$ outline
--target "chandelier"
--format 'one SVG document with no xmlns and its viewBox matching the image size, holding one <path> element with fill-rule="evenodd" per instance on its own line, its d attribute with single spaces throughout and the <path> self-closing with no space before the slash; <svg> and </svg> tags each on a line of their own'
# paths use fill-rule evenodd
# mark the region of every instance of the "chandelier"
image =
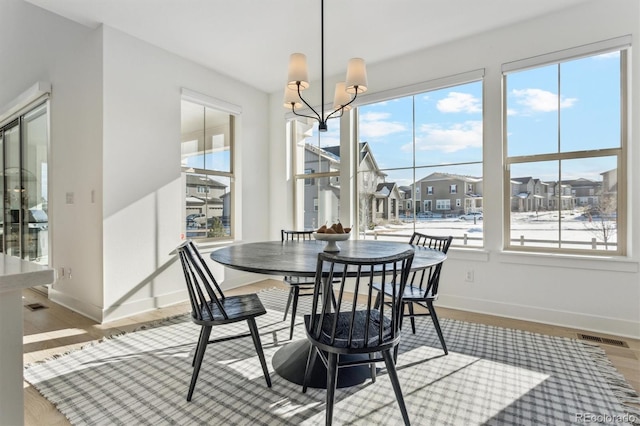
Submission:
<svg viewBox="0 0 640 426">
<path fill-rule="evenodd" d="M 360 58 L 349 59 L 346 76 L 346 81 L 337 83 L 334 96 L 333 111 L 325 115 L 324 90 L 324 0 L 321 0 L 321 105 L 319 114 L 302 96 L 302 92 L 309 87 L 309 82 L 306 57 L 303 53 L 293 53 L 290 57 L 287 86 L 285 87 L 284 106 L 292 110 L 294 115 L 314 119 L 319 122 L 319 132 L 327 132 L 327 121 L 332 118 L 337 118 L 350 109 L 353 102 L 359 93 L 367 91 L 367 78 L 365 62 Z M 296 109 L 301 108 L 303 103 L 314 115 L 299 114 Z"/>
</svg>

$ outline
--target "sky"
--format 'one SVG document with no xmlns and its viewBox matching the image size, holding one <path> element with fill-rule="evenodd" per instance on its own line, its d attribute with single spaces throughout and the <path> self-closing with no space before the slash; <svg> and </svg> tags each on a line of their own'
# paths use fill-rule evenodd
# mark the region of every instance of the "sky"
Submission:
<svg viewBox="0 0 640 426">
<path fill-rule="evenodd" d="M 507 74 L 506 82 L 507 134 L 507 152 L 509 156 L 548 154 L 620 147 L 620 54 L 615 52 Z M 387 181 L 406 186 L 436 171 L 482 177 L 482 82 L 478 81 L 407 97 L 360 107 L 360 140 L 369 143 L 379 167 L 387 170 Z M 600 181 L 600 173 L 616 168 L 616 156 L 563 161 L 561 175 L 558 161 L 550 161 L 512 165 L 511 177 L 530 176 L 548 181 L 583 178 Z M 321 135 L 320 146 L 339 145 L 339 120 L 329 120 L 329 131 Z M 502 141 L 485 141 L 485 143 L 499 143 Z M 412 167 L 415 161 L 415 176 Z"/>
</svg>

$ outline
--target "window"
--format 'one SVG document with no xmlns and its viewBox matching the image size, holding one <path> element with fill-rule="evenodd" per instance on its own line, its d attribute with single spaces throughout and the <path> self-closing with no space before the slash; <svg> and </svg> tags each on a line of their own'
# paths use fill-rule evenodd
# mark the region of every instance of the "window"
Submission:
<svg viewBox="0 0 640 426">
<path fill-rule="evenodd" d="M 224 239 L 232 237 L 233 176 L 232 157 L 234 126 L 234 116 L 228 113 L 199 103 L 183 99 L 181 105 L 182 118 L 181 131 L 181 165 L 186 187 L 185 208 L 185 219 L 186 237 L 194 239 Z"/>
<path fill-rule="evenodd" d="M 297 117 L 287 122 L 288 130 L 292 144 L 292 164 L 295 181 L 295 204 L 294 227 L 298 229 L 316 229 L 322 225 L 334 223 L 339 220 L 340 190 L 339 176 L 340 170 L 340 120 L 330 120 L 327 132 L 318 132 L 318 126 L 317 121 Z"/>
<path fill-rule="evenodd" d="M 450 204 L 450 200 L 448 199 L 440 199 L 436 200 L 436 210 L 449 210 L 451 209 Z"/>
<path fill-rule="evenodd" d="M 483 247 L 483 224 L 479 224 L 470 234 L 469 226 L 461 221 L 450 221 L 446 216 L 464 214 L 466 204 L 471 209 L 482 211 L 483 196 L 481 191 L 483 157 L 482 118 L 482 71 L 476 71 L 461 77 L 457 76 L 410 88 L 412 95 L 402 97 L 393 97 L 358 107 L 358 175 L 357 188 L 359 200 L 358 229 L 361 239 L 373 236 L 378 239 L 406 241 L 413 231 L 445 233 L 453 236 L 453 245 Z M 394 216 L 393 201 L 397 196 L 393 191 L 384 191 L 393 184 L 403 192 L 408 211 L 398 217 Z M 477 184 L 475 193 L 459 195 L 460 201 L 448 195 L 458 193 L 459 182 Z M 382 204 L 383 208 L 373 209 L 374 202 Z"/>
<path fill-rule="evenodd" d="M 569 52 L 566 60 L 556 58 L 550 63 L 542 57 L 539 66 L 511 64 L 504 68 L 506 136 L 505 203 L 506 222 L 505 247 L 510 249 L 580 253 L 626 253 L 625 236 L 625 190 L 626 176 L 624 171 L 626 138 L 626 50 L 618 48 L 601 53 L 571 57 Z"/>
<path fill-rule="evenodd" d="M 315 184 L 315 180 L 313 178 L 309 178 L 304 180 L 305 185 L 313 185 Z M 307 174 L 313 174 L 315 171 L 312 169 L 305 169 L 304 173 Z"/>
</svg>

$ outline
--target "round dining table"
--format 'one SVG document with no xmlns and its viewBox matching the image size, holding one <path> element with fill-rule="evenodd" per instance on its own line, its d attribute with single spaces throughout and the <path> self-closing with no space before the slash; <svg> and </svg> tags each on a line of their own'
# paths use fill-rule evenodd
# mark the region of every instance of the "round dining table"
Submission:
<svg viewBox="0 0 640 426">
<path fill-rule="evenodd" d="M 269 275 L 285 275 L 311 277 L 316 275 L 318 253 L 323 252 L 327 242 L 316 240 L 297 241 L 276 241 L 256 242 L 230 245 L 213 251 L 210 256 L 213 261 L 237 270 Z M 406 243 L 375 240 L 347 240 L 338 242 L 339 251 L 332 254 L 354 258 L 365 259 L 395 255 L 410 249 L 414 249 L 414 257 L 411 270 L 416 271 L 438 264 L 446 259 L 446 255 L 441 251 Z M 282 377 L 291 382 L 302 385 L 310 346 L 306 338 L 286 344 L 275 353 L 272 362 L 275 371 Z M 361 383 L 370 378 L 370 369 L 366 365 L 341 369 L 338 375 L 338 388 L 347 387 Z M 322 363 L 315 363 L 315 368 L 311 373 L 310 388 L 326 388 L 326 369 Z"/>
</svg>

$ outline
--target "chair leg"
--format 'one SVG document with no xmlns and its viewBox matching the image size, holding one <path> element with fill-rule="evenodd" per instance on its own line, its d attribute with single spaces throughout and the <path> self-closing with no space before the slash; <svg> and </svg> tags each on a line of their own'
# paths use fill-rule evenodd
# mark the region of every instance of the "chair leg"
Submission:
<svg viewBox="0 0 640 426">
<path fill-rule="evenodd" d="M 372 382 L 373 383 L 377 382 L 376 381 L 376 374 L 377 374 L 376 370 L 376 366 L 375 362 L 372 361 L 369 365 L 370 367 Z M 374 357 L 375 353 L 369 353 L 369 358 L 371 361 Z"/>
<path fill-rule="evenodd" d="M 326 426 L 330 426 L 332 423 L 334 400 L 335 400 L 335 394 L 337 386 L 338 360 L 338 354 L 334 353 L 328 353 L 327 372 L 327 383 L 326 406 L 326 420 L 325 422 Z"/>
<path fill-rule="evenodd" d="M 272 387 L 270 377 L 262 347 L 258 329 L 255 318 L 249 318 L 247 320 L 252 337 L 256 351 L 258 355 L 263 371 L 268 388 Z"/>
<path fill-rule="evenodd" d="M 395 362 L 391 354 L 391 349 L 382 352 L 385 363 L 389 377 L 391 381 L 394 392 L 400 408 L 405 425 L 410 425 L 410 422 L 402 393 L 395 365 Z"/>
<path fill-rule="evenodd" d="M 292 287 L 291 285 L 290 290 L 288 296 L 287 302 L 285 307 L 283 321 L 285 321 L 286 320 L 290 305 L 292 300 L 294 289 L 293 285 Z"/>
<path fill-rule="evenodd" d="M 292 340 L 296 318 L 297 308 L 299 296 L 300 291 L 298 286 L 293 286 L 295 287 L 292 287 L 293 294 L 292 307 L 291 317 L 290 330 L 290 335 L 289 339 Z"/>
<path fill-rule="evenodd" d="M 187 401 L 191 401 L 193 393 L 200 369 L 208 342 L 211 331 L 212 326 L 203 326 L 201 332 L 196 354 L 194 368 L 188 393 L 187 397 Z"/>
<path fill-rule="evenodd" d="M 199 350 L 202 339 L 203 331 L 204 333 L 204 327 L 201 327 L 201 328 L 197 345 L 196 346 L 194 354 L 192 361 L 192 367 L 195 366 L 196 358 L 197 354 Z"/>
<path fill-rule="evenodd" d="M 430 316 L 432 320 L 440 341 L 445 354 L 448 355 L 448 352 L 443 335 L 439 322 L 436 312 L 433 305 L 433 302 L 428 300 L 427 304 Z"/>
<path fill-rule="evenodd" d="M 412 330 L 412 334 L 414 334 L 416 333 L 415 324 L 415 319 L 414 312 L 413 303 L 409 302 L 407 304 L 408 306 L 411 324 Z"/>
<path fill-rule="evenodd" d="M 314 367 L 316 361 L 317 353 L 317 349 L 311 344 L 310 347 L 303 381 L 303 385 L 302 392 L 306 393 L 308 386 L 308 380 L 311 373 Z"/>
</svg>

